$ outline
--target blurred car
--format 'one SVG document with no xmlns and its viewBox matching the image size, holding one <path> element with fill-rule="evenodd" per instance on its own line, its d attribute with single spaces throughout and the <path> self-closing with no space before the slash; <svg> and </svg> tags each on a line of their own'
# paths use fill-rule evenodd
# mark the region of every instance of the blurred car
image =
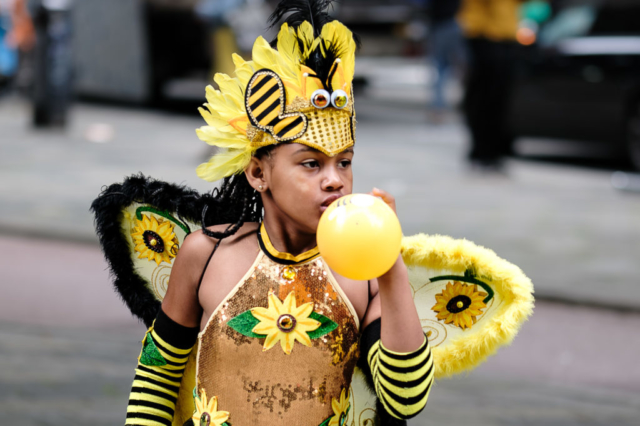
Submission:
<svg viewBox="0 0 640 426">
<path fill-rule="evenodd" d="M 606 145 L 611 151 L 623 154 L 636 168 L 640 169 L 640 0 L 610 0 L 598 2 L 574 2 L 558 10 L 550 21 L 540 29 L 536 44 L 525 49 L 524 59 L 516 78 L 509 110 L 509 121 L 514 137 L 526 136 L 597 142 Z"/>
</svg>

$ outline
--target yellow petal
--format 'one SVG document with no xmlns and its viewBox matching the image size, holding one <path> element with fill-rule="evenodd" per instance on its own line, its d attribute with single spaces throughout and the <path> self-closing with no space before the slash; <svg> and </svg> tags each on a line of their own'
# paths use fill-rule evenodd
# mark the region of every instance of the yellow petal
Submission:
<svg viewBox="0 0 640 426">
<path fill-rule="evenodd" d="M 276 319 L 281 315 L 284 313 L 289 313 L 284 311 L 282 302 L 280 300 L 274 293 L 270 293 L 269 296 L 269 309 L 277 314 Z"/>
<path fill-rule="evenodd" d="M 229 412 L 223 411 L 217 411 L 211 418 L 213 424 L 218 425 L 220 425 L 229 419 Z"/>
<path fill-rule="evenodd" d="M 308 317 L 312 313 L 313 309 L 313 303 L 309 302 L 305 303 L 298 308 L 296 310 L 295 314 L 296 318 L 298 318 L 302 319 Z"/>
<path fill-rule="evenodd" d="M 261 307 L 256 307 L 251 309 L 251 312 L 254 317 L 262 322 L 271 322 L 275 324 L 275 321 L 279 318 L 273 310 Z"/>
<path fill-rule="evenodd" d="M 295 315 L 296 307 L 296 302 L 294 297 L 294 293 L 292 290 L 286 297 L 283 303 L 282 304 L 282 310 L 281 314 L 282 314 L 286 313 L 291 314 L 297 317 L 297 315 Z"/>
<path fill-rule="evenodd" d="M 252 331 L 257 334 L 264 334 L 277 333 L 279 330 L 275 324 L 275 322 L 269 322 L 265 321 L 260 323 L 254 327 Z"/>
<path fill-rule="evenodd" d="M 263 351 L 265 351 L 271 349 L 280 339 L 280 335 L 284 333 L 273 333 L 268 335 L 265 339 L 265 341 L 263 347 Z"/>
<path fill-rule="evenodd" d="M 296 331 L 289 333 L 282 333 L 282 335 L 280 339 L 282 349 L 287 355 L 291 354 L 292 349 L 294 340 L 293 334 Z"/>
<path fill-rule="evenodd" d="M 341 408 L 339 402 L 334 398 L 333 397 L 331 404 L 333 410 L 335 414 L 335 415 L 339 415 L 341 412 Z"/>
<path fill-rule="evenodd" d="M 301 319 L 297 319 L 297 323 L 296 328 L 300 327 L 302 331 L 313 331 L 317 329 L 321 324 L 320 322 L 314 319 L 310 318 L 305 318 Z"/>
<path fill-rule="evenodd" d="M 299 341 L 302 344 L 309 347 L 311 346 L 311 340 L 308 334 L 304 331 L 300 330 L 296 327 L 293 332 L 289 333 L 289 335 L 294 335 L 295 339 Z"/>
</svg>

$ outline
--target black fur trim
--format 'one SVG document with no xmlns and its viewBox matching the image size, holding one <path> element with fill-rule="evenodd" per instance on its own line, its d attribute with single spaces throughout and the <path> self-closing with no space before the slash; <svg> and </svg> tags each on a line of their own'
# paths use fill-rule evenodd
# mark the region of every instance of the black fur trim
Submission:
<svg viewBox="0 0 640 426">
<path fill-rule="evenodd" d="M 377 319 L 368 325 L 363 331 L 360 338 L 360 356 L 357 365 L 364 373 L 366 385 L 372 394 L 376 395 L 376 409 L 378 416 L 380 425 L 389 426 L 407 426 L 406 420 L 400 420 L 390 415 L 385 408 L 379 399 L 376 394 L 371 370 L 367 359 L 371 347 L 380 339 L 381 333 L 381 319 Z"/>
<path fill-rule="evenodd" d="M 156 180 L 140 174 L 127 177 L 123 183 L 114 184 L 105 189 L 92 203 L 91 208 L 95 216 L 95 224 L 100 243 L 111 272 L 115 288 L 132 313 L 143 321 L 148 328 L 158 314 L 160 303 L 145 285 L 146 280 L 135 271 L 131 255 L 131 250 L 121 228 L 123 210 L 134 202 L 151 205 L 156 208 L 172 212 L 178 217 L 186 219 L 194 223 L 199 223 L 205 205 L 209 206 L 207 210 L 207 224 L 212 225 L 230 222 L 230 218 L 225 217 L 225 209 L 220 208 L 218 201 L 209 194 L 202 195 L 189 188 Z"/>
</svg>

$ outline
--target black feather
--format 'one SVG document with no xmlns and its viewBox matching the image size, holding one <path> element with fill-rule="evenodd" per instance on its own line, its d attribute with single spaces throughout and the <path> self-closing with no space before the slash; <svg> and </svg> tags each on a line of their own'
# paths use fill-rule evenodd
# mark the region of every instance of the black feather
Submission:
<svg viewBox="0 0 640 426">
<path fill-rule="evenodd" d="M 123 233 L 121 226 L 123 210 L 134 202 L 152 205 L 157 208 L 173 212 L 190 221 L 198 223 L 205 204 L 210 206 L 211 217 L 217 217 L 215 223 L 224 223 L 229 220 L 214 198 L 209 194 L 201 195 L 197 192 L 188 188 L 155 180 L 141 174 L 128 177 L 123 183 L 114 184 L 105 189 L 91 205 L 91 209 L 94 213 L 96 230 L 113 278 L 115 288 L 132 313 L 141 319 L 149 327 L 157 314 L 160 303 L 147 288 L 144 280 L 135 270 L 126 236 Z"/>
<path fill-rule="evenodd" d="M 324 25 L 335 20 L 327 11 L 333 4 L 333 0 L 281 0 L 268 20 L 272 27 L 286 23 L 295 30 L 305 21 L 309 22 L 313 28 L 314 37 L 320 37 Z M 347 46 L 342 46 L 332 41 L 326 40 L 324 44 L 313 50 L 307 57 L 301 58 L 301 63 L 312 69 L 325 88 L 330 91 L 330 76 L 335 60 L 345 53 Z M 298 42 L 301 51 L 310 46 L 314 41 L 299 38 Z M 356 34 L 353 35 L 357 48 L 361 43 Z M 277 46 L 277 38 L 271 42 L 272 47 Z"/>
<path fill-rule="evenodd" d="M 281 24 L 285 22 L 291 27 L 296 28 L 306 21 L 310 23 L 314 30 L 314 37 L 320 36 L 322 28 L 325 24 L 334 20 L 327 12 L 328 8 L 332 6 L 333 0 L 281 0 L 269 18 L 269 24 L 273 27 Z"/>
</svg>

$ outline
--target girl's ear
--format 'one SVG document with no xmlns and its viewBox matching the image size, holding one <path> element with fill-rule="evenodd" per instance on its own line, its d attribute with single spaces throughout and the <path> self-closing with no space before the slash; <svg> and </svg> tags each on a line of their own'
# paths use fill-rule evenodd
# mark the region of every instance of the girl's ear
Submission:
<svg viewBox="0 0 640 426">
<path fill-rule="evenodd" d="M 265 177 L 265 164 L 262 160 L 255 157 L 252 157 L 249 164 L 245 170 L 245 174 L 249 183 L 255 190 L 259 192 L 263 192 L 267 189 L 267 185 Z"/>
</svg>

